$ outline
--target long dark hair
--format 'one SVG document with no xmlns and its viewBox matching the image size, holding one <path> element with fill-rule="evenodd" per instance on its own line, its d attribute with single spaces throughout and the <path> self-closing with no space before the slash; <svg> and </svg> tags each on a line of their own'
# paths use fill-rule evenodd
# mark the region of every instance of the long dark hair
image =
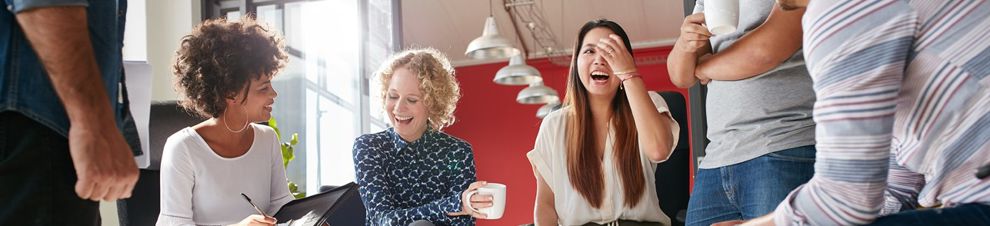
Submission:
<svg viewBox="0 0 990 226">
<path fill-rule="evenodd" d="M 603 202 L 604 180 L 602 162 L 597 155 L 593 138 L 599 136 L 608 136 L 607 131 L 595 131 L 592 125 L 592 114 L 589 104 L 588 91 L 581 82 L 577 67 L 577 61 L 583 40 L 588 32 L 595 28 L 608 28 L 623 39 L 626 49 L 632 50 L 628 36 L 624 30 L 615 22 L 604 19 L 588 21 L 581 29 L 573 53 L 566 94 L 565 105 L 572 106 L 567 114 L 571 116 L 567 121 L 566 130 L 567 166 L 571 185 L 594 207 L 599 209 Z M 625 205 L 629 207 L 636 206 L 644 192 L 645 179 L 641 165 L 638 137 L 629 102 L 623 89 L 619 89 L 611 103 L 613 115 L 609 122 L 615 131 L 614 149 L 615 153 L 615 162 L 618 168 L 623 186 Z"/>
</svg>

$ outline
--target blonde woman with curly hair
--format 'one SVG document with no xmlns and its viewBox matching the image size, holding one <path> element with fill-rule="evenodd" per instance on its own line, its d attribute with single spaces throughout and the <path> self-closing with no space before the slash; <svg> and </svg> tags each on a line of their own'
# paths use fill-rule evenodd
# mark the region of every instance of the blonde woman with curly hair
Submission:
<svg viewBox="0 0 990 226">
<path fill-rule="evenodd" d="M 270 81 L 284 66 L 287 60 L 283 39 L 251 18 L 243 18 L 239 21 L 208 20 L 183 37 L 173 67 L 177 89 L 182 97 L 180 104 L 189 111 L 208 119 L 197 125 L 180 130 L 168 138 L 164 147 L 161 171 L 161 211 L 156 225 L 274 225 L 276 220 L 270 216 L 292 199 L 288 189 L 278 139 L 272 128 L 254 123 L 271 118 L 272 105 L 277 95 Z M 243 192 L 266 214 L 260 215 L 240 197 Z"/>
<path fill-rule="evenodd" d="M 364 135 L 356 139 L 353 150 L 357 181 L 362 199 L 366 208 L 366 225 L 474 225 L 474 217 L 485 218 L 484 214 L 471 211 L 469 205 L 476 209 L 492 206 L 492 196 L 479 194 L 471 197 L 463 197 L 469 192 L 487 183 L 477 180 L 471 144 L 440 131 L 454 122 L 453 112 L 460 97 L 459 87 L 454 75 L 454 71 L 445 56 L 433 49 L 415 49 L 399 53 L 381 67 L 377 75 L 382 84 L 381 94 L 385 111 L 391 127 L 379 133 Z"/>
</svg>

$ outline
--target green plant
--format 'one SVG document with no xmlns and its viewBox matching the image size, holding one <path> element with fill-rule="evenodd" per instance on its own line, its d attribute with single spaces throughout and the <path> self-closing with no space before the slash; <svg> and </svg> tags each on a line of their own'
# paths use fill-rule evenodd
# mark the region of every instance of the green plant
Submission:
<svg viewBox="0 0 990 226">
<path fill-rule="evenodd" d="M 291 137 L 288 141 L 280 143 L 283 162 L 283 167 L 287 167 L 290 162 L 294 159 L 294 147 L 298 142 L 298 133 L 292 133 Z M 293 196 L 297 199 L 306 197 L 306 193 L 302 191 L 299 191 L 299 188 L 297 184 L 291 181 L 287 181 L 289 189 Z M 269 119 L 268 124 L 271 128 L 273 128 L 280 140 L 283 141 L 280 131 L 277 125 L 276 119 L 273 117 Z"/>
</svg>

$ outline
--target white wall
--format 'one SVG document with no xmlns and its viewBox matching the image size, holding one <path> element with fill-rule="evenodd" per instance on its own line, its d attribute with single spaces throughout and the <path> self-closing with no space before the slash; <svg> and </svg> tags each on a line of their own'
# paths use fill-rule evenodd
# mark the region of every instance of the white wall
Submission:
<svg viewBox="0 0 990 226">
<path fill-rule="evenodd" d="M 172 87 L 170 64 L 181 37 L 188 33 L 201 20 L 201 0 L 129 0 L 123 54 L 124 60 L 147 61 L 152 65 L 152 100 L 173 100 L 178 99 Z M 119 226 L 116 203 L 112 202 L 100 202 L 100 210 L 103 226 Z"/>
<path fill-rule="evenodd" d="M 147 61 L 147 17 L 146 0 L 129 0 L 126 18 L 123 53 L 123 59 L 127 61 Z"/>
<path fill-rule="evenodd" d="M 147 46 L 148 60 L 152 67 L 152 100 L 156 101 L 165 100 L 176 100 L 177 96 L 172 86 L 171 63 L 181 38 L 192 30 L 194 26 L 201 21 L 201 0 L 147 0 Z"/>
</svg>

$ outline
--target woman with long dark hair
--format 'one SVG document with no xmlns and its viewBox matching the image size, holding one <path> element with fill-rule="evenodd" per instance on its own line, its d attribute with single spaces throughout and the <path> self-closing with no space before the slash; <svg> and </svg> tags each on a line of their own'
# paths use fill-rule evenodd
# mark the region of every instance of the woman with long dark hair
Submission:
<svg viewBox="0 0 990 226">
<path fill-rule="evenodd" d="M 574 52 L 568 80 L 566 99 L 563 108 L 548 115 L 543 121 L 533 149 L 527 155 L 533 166 L 538 185 L 535 215 L 536 225 L 604 225 L 611 224 L 670 225 L 670 219 L 661 211 L 654 184 L 654 172 L 657 163 L 667 160 L 676 144 L 679 127 L 670 115 L 666 103 L 658 94 L 649 94 L 634 63 L 628 36 L 618 23 L 601 19 L 588 22 L 580 30 Z"/>
</svg>

